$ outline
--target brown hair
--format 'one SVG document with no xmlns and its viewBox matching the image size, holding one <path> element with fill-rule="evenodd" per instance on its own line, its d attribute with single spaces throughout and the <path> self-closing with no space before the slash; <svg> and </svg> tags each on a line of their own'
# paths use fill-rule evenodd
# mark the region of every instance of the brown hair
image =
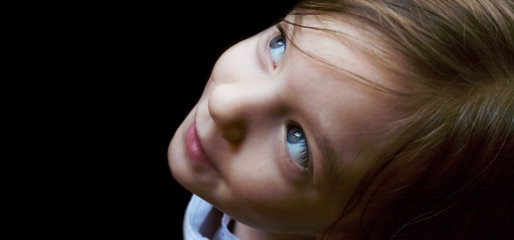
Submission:
<svg viewBox="0 0 514 240">
<path fill-rule="evenodd" d="M 398 118 L 387 127 L 383 134 L 388 140 L 381 153 L 377 154 L 376 163 L 364 176 L 341 216 L 327 231 L 324 238 L 343 239 L 338 232 L 338 222 L 353 211 L 360 211 L 360 222 L 357 239 L 513 239 L 514 219 L 514 2 L 510 0 L 458 0 L 450 1 L 402 0 L 364 0 L 300 1 L 292 15 L 330 15 L 342 20 L 360 24 L 358 27 L 364 36 L 376 42 L 384 43 L 387 47 L 368 50 L 370 46 L 361 46 L 370 56 L 376 53 L 375 63 L 395 73 L 399 81 L 413 87 L 404 94 L 397 94 L 405 103 L 398 107 Z M 392 62 L 387 56 L 401 56 L 398 62 Z M 391 89 L 392 94 L 399 92 Z"/>
</svg>

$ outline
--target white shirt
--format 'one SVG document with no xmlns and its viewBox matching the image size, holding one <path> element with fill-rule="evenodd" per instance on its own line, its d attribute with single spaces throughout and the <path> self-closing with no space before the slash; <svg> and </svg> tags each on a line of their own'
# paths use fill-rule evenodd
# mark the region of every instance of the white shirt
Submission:
<svg viewBox="0 0 514 240">
<path fill-rule="evenodd" d="M 228 228 L 228 226 L 232 219 L 227 215 L 219 211 L 210 204 L 197 196 L 193 195 L 186 209 L 183 225 L 183 234 L 185 240 L 241 240 L 232 234 Z"/>
</svg>

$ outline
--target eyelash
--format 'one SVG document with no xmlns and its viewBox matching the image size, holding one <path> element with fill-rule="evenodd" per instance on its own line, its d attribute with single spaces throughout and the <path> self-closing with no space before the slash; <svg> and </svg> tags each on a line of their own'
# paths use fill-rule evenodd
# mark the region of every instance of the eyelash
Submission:
<svg viewBox="0 0 514 240">
<path fill-rule="evenodd" d="M 288 40 L 287 39 L 284 28 L 283 28 L 281 24 L 276 24 L 275 27 L 276 31 L 275 29 L 275 34 L 274 34 L 275 36 L 280 35 L 284 40 Z"/>
<path fill-rule="evenodd" d="M 289 160 L 295 168 L 300 169 L 302 173 L 306 173 L 311 166 L 312 162 L 310 153 L 310 149 L 305 132 L 299 124 L 295 123 L 287 123 L 285 131 L 285 144 L 284 148 Z M 295 148 L 290 148 L 290 144 L 296 145 Z M 295 140 L 297 142 L 289 142 L 291 136 L 291 140 Z M 294 133 L 291 135 L 290 137 L 290 133 Z M 300 147 L 300 150 L 296 149 Z M 307 166 L 303 166 L 304 163 Z M 300 161 L 301 163 L 297 162 Z"/>
</svg>

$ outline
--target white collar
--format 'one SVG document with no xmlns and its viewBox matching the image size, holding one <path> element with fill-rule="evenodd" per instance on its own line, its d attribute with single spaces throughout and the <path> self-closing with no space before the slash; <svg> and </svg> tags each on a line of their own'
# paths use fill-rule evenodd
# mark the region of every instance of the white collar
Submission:
<svg viewBox="0 0 514 240">
<path fill-rule="evenodd" d="M 185 240 L 241 240 L 232 234 L 228 228 L 228 226 L 232 218 L 224 213 L 220 220 L 219 215 L 221 214 L 216 214 L 217 209 L 215 209 L 212 205 L 195 195 L 193 195 L 187 207 L 183 224 L 183 232 Z M 212 229 L 212 227 L 217 225 L 220 226 L 216 229 Z"/>
</svg>

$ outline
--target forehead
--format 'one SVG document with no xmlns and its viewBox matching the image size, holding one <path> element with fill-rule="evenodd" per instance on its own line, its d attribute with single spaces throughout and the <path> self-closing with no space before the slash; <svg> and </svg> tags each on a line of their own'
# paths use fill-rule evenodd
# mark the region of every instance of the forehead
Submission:
<svg viewBox="0 0 514 240">
<path fill-rule="evenodd" d="M 386 80 L 393 79 L 392 73 L 388 70 L 396 67 L 389 68 L 385 66 L 401 65 L 399 60 L 397 64 L 391 62 L 391 57 L 392 51 L 384 51 L 385 47 L 385 43 L 377 41 L 378 32 L 373 38 L 364 28 L 360 28 L 358 23 L 344 20 L 335 16 L 313 15 L 306 15 L 299 17 L 289 16 L 285 19 L 289 24 L 288 33 L 293 46 L 300 52 L 309 57 L 318 61 L 324 67 L 329 67 L 333 74 L 337 74 L 339 79 L 345 79 L 363 82 L 369 85 L 381 86 L 385 89 L 400 89 L 400 84 Z M 382 64 L 387 60 L 389 64 Z M 392 57 L 396 60 L 399 58 Z"/>
</svg>

